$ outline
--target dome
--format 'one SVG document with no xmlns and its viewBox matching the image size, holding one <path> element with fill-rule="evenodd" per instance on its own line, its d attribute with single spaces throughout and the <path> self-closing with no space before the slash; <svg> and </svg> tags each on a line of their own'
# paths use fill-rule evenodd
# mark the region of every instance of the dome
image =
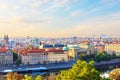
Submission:
<svg viewBox="0 0 120 80">
<path fill-rule="evenodd" d="M 68 49 L 69 49 L 67 45 L 66 44 L 63 48 L 64 51 L 68 51 Z"/>
</svg>

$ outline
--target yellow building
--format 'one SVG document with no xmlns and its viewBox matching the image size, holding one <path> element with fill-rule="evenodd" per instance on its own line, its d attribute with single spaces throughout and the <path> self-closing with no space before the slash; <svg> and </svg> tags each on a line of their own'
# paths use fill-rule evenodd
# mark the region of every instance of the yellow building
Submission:
<svg viewBox="0 0 120 80">
<path fill-rule="evenodd" d="M 107 51 L 109 53 L 114 53 L 112 52 L 119 53 L 120 53 L 120 44 L 118 43 L 113 43 L 109 44 L 106 44 L 105 47 L 105 51 Z"/>
<path fill-rule="evenodd" d="M 60 50 L 62 51 L 49 51 L 48 54 L 48 60 L 51 62 L 57 62 L 64 61 L 68 61 L 68 56 L 67 52 Z"/>
<path fill-rule="evenodd" d="M 69 49 L 68 48 L 68 53 L 69 59 L 71 59 L 76 60 L 78 57 L 78 55 L 83 53 L 87 51 L 87 50 L 79 47 L 79 45 L 68 45 Z"/>
</svg>

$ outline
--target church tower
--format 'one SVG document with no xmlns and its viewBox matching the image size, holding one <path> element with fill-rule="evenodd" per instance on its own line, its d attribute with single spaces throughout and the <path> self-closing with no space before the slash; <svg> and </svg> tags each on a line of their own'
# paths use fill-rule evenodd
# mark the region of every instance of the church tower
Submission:
<svg viewBox="0 0 120 80">
<path fill-rule="evenodd" d="M 4 35 L 4 40 L 6 48 L 7 47 L 9 47 L 9 39 L 8 35 Z"/>
</svg>

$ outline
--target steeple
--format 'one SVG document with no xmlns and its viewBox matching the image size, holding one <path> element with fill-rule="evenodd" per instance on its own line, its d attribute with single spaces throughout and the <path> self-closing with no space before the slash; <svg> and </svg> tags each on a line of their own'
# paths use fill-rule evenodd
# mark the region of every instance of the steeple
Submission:
<svg viewBox="0 0 120 80">
<path fill-rule="evenodd" d="M 4 35 L 4 40 L 6 48 L 7 47 L 9 46 L 9 39 L 8 35 Z"/>
</svg>

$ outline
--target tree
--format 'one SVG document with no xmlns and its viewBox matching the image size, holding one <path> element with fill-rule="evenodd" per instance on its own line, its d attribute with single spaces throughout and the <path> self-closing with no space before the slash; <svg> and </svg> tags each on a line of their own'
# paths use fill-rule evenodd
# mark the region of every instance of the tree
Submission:
<svg viewBox="0 0 120 80">
<path fill-rule="evenodd" d="M 15 62 L 16 65 L 20 65 L 21 64 L 21 60 L 19 59 L 18 58 Z"/>
<path fill-rule="evenodd" d="M 35 79 L 36 80 L 42 80 L 42 78 L 39 74 Z"/>
<path fill-rule="evenodd" d="M 13 61 L 16 61 L 18 58 L 17 50 L 12 50 L 13 54 Z"/>
<path fill-rule="evenodd" d="M 14 72 L 12 76 L 13 78 L 11 79 L 15 80 L 18 80 L 18 75 L 16 71 L 15 74 Z"/>
<path fill-rule="evenodd" d="M 24 77 L 25 78 L 21 80 L 34 80 L 32 77 L 32 76 L 25 75 Z"/>
<path fill-rule="evenodd" d="M 22 80 L 23 76 L 22 75 L 17 73 L 18 72 L 14 72 L 13 75 L 12 80 Z"/>
<path fill-rule="evenodd" d="M 19 74 L 16 72 L 12 73 L 14 72 L 10 72 L 8 73 L 7 74 L 7 79 L 5 80 L 22 80 L 23 76 L 20 74 Z"/>
<path fill-rule="evenodd" d="M 107 52 L 102 52 L 104 53 L 97 53 L 94 58 L 94 60 L 98 62 L 103 61 L 107 61 L 111 60 L 111 55 L 106 53 Z"/>
<path fill-rule="evenodd" d="M 7 73 L 7 79 L 5 80 L 12 80 L 13 73 L 11 72 L 9 73 Z"/>
<path fill-rule="evenodd" d="M 112 70 L 110 74 L 109 73 L 109 78 L 113 79 L 114 80 L 120 80 L 120 68 L 118 68 L 113 70 Z"/>
<path fill-rule="evenodd" d="M 57 75 L 56 80 L 100 80 L 101 79 L 99 71 L 97 71 L 94 67 L 94 61 L 92 61 L 88 63 L 84 61 L 78 60 L 76 64 L 73 65 L 71 69 L 67 70 L 61 71 L 59 75 Z"/>
</svg>

